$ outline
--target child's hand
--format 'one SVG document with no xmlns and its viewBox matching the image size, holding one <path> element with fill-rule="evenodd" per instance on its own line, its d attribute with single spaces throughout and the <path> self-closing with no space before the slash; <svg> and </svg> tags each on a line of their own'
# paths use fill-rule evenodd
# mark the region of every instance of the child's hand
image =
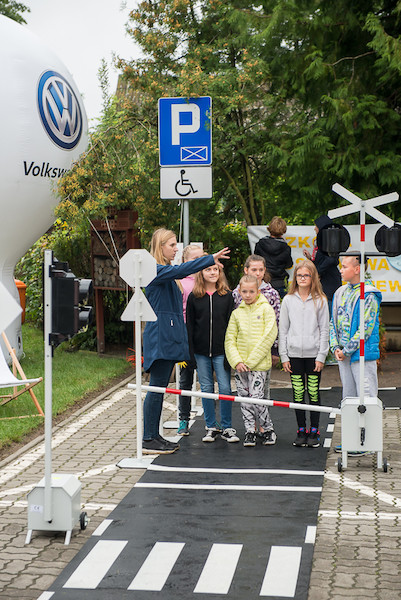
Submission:
<svg viewBox="0 0 401 600">
<path fill-rule="evenodd" d="M 324 366 L 324 363 L 321 362 L 316 360 L 315 363 L 314 373 L 315 372 L 321 372 Z"/>
<path fill-rule="evenodd" d="M 282 363 L 283 369 L 285 372 L 292 373 L 290 361 L 287 361 Z"/>
<path fill-rule="evenodd" d="M 337 360 L 338 361 L 343 361 L 345 357 L 343 351 L 339 348 L 337 348 L 334 353 L 335 357 Z"/>
<path fill-rule="evenodd" d="M 249 370 L 249 368 L 242 362 L 239 363 L 235 366 L 237 367 L 235 367 L 238 372 L 248 372 Z"/>
</svg>

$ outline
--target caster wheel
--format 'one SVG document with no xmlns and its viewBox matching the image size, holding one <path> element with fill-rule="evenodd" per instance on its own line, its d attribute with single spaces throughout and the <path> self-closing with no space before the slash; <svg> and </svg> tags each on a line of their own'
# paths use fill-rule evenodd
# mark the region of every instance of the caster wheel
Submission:
<svg viewBox="0 0 401 600">
<path fill-rule="evenodd" d="M 81 530 L 85 530 L 87 527 L 89 521 L 86 512 L 82 512 L 80 515 L 80 528 Z"/>
<path fill-rule="evenodd" d="M 341 457 L 339 458 L 338 459 L 337 464 L 338 472 L 340 472 L 341 473 L 343 468 L 342 465 L 342 461 Z"/>
<path fill-rule="evenodd" d="M 388 462 L 386 457 L 384 457 L 383 460 L 383 472 L 386 473 L 388 472 Z"/>
</svg>

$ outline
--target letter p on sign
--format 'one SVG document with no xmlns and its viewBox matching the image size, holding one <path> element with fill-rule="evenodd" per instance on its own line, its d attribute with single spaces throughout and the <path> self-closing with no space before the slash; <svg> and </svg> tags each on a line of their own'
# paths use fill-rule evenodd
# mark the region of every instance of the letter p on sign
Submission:
<svg viewBox="0 0 401 600">
<path fill-rule="evenodd" d="M 193 103 L 186 104 L 171 104 L 171 121 L 172 145 L 180 145 L 180 135 L 186 133 L 196 133 L 200 128 L 200 110 L 199 106 Z M 184 124 L 180 122 L 180 115 L 183 113 L 191 113 L 191 123 Z"/>
</svg>

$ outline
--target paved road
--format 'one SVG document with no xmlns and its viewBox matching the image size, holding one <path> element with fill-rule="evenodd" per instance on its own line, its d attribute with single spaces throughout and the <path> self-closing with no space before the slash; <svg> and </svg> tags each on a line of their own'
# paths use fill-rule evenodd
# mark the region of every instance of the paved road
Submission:
<svg viewBox="0 0 401 600">
<path fill-rule="evenodd" d="M 125 495 L 133 493 L 138 507 L 143 489 L 132 488 L 141 475 L 142 471 L 120 470 L 115 465 L 123 456 L 132 456 L 136 444 L 134 396 L 123 388 L 114 391 L 90 405 L 55 432 L 53 456 L 55 471 L 79 474 L 82 484 L 82 500 L 91 520 L 87 530 L 83 532 L 75 527 L 70 546 L 64 546 L 64 534 L 34 534 L 30 546 L 24 546 L 27 527 L 26 493 L 43 475 L 43 443 L 33 444 L 18 456 L 0 465 L 0 596 L 2 600 L 14 598 L 37 600 L 44 591 L 53 589 L 55 578 L 74 573 L 75 557 L 87 540 L 90 548 L 100 541 L 113 540 L 116 524 L 111 524 L 100 537 L 94 534 L 98 526 L 104 526 Z M 345 473 L 338 474 L 335 462 L 337 455 L 329 448 L 319 511 L 319 517 L 308 600 L 334 600 L 353 597 L 358 598 L 399 599 L 401 586 L 401 476 L 401 411 L 388 409 L 384 413 L 384 453 L 390 460 L 388 474 L 376 470 L 374 457 L 355 458 Z M 197 571 L 191 570 L 191 587 L 195 589 L 213 546 L 217 554 L 222 543 L 210 533 L 215 528 L 206 528 L 204 534 L 192 528 L 192 512 L 189 508 L 183 525 L 174 530 L 174 539 L 166 519 L 157 518 L 158 528 L 162 523 L 170 537 L 160 541 L 176 542 L 175 552 L 182 548 L 172 570 L 180 570 L 180 561 L 187 559 L 192 566 L 197 558 Z M 247 568 L 259 569 L 253 588 L 261 590 L 273 545 L 277 547 L 287 544 L 278 536 L 266 542 L 263 556 L 257 557 L 257 567 L 249 557 L 253 550 L 252 542 L 239 540 L 235 533 L 246 532 L 248 523 L 253 519 L 242 516 L 241 527 L 230 529 L 236 519 L 226 520 L 219 529 L 233 532 L 223 544 L 234 545 L 243 544 L 231 585 L 241 587 L 242 560 Z M 153 547 L 159 552 L 158 540 L 148 537 L 144 549 L 134 565 L 128 565 L 124 577 L 128 589 Z M 293 542 L 293 547 L 302 547 L 302 560 L 312 553 L 312 547 L 299 532 Z M 144 481 L 171 482 L 171 472 L 149 472 Z M 125 591 L 132 597 L 167 597 L 159 592 Z M 169 489 L 170 511 L 176 508 L 178 494 L 187 494 L 187 490 L 173 493 Z M 339 421 L 337 417 L 333 435 L 334 444 L 339 442 Z M 392 403 L 399 406 L 400 390 L 388 393 L 393 399 Z M 253 449 L 229 448 L 234 457 Z M 164 415 L 166 420 L 173 416 L 173 405 L 167 405 Z M 261 474 L 261 484 L 266 486 L 271 474 Z M 248 484 L 255 485 L 255 473 L 246 475 Z M 181 451 L 172 457 L 177 460 L 190 455 Z M 157 498 L 168 495 L 165 490 L 157 489 Z M 279 392 L 289 401 L 289 390 L 284 389 Z M 277 448 L 267 448 L 268 455 L 272 458 Z M 202 450 L 211 455 L 218 447 Z M 56 594 L 71 593 L 71 588 L 60 591 Z M 241 501 L 244 494 L 232 491 Z M 198 501 L 199 490 L 191 494 Z M 41 600 L 51 597 L 45 592 Z M 225 478 L 234 483 L 228 473 Z M 125 541 L 122 536 L 114 541 Z M 341 396 L 339 390 L 332 393 Z"/>
</svg>

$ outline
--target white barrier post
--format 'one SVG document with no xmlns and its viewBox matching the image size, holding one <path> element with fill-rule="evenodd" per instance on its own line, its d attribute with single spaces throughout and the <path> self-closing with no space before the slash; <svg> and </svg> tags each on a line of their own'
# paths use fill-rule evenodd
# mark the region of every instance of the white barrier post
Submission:
<svg viewBox="0 0 401 600">
<path fill-rule="evenodd" d="M 149 457 L 143 458 L 142 445 L 143 430 L 142 391 L 142 358 L 141 325 L 142 321 L 156 321 L 157 317 L 141 289 L 147 285 L 157 276 L 157 263 L 153 256 L 148 251 L 131 249 L 120 259 L 120 277 L 135 290 L 134 294 L 121 317 L 121 321 L 135 321 L 135 356 L 136 378 L 136 406 L 137 416 L 136 420 L 137 428 L 137 458 L 124 458 L 120 460 L 117 466 L 124 468 L 147 468 L 154 458 Z"/>
<path fill-rule="evenodd" d="M 199 392 L 191 390 L 183 390 L 172 388 L 143 385 L 141 385 L 142 390 L 151 391 L 158 393 L 176 394 L 184 396 L 206 398 L 216 400 L 225 400 L 237 403 L 245 402 L 260 405 L 272 406 L 314 412 L 330 413 L 338 415 L 341 414 L 341 410 L 338 408 L 297 403 L 273 400 L 261 399 L 256 399 L 251 397 L 228 395 L 213 393 Z M 137 389 L 137 385 L 128 383 L 128 388 Z"/>
</svg>

